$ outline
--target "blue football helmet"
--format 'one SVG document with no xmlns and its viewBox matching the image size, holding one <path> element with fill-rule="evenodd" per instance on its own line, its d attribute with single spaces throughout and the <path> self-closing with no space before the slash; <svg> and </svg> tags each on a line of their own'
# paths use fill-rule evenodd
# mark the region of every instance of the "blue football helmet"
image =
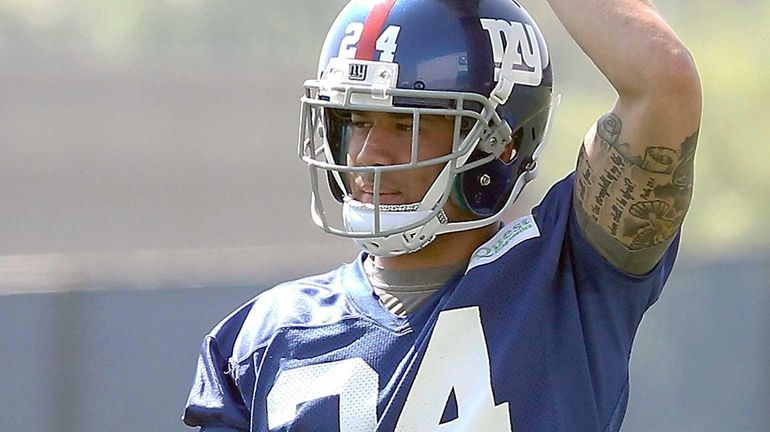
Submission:
<svg viewBox="0 0 770 432">
<path fill-rule="evenodd" d="M 499 221 L 503 212 L 515 201 L 525 184 L 535 177 L 538 153 L 545 138 L 551 113 L 553 83 L 551 66 L 546 43 L 537 25 L 524 8 L 514 0 L 352 0 L 338 15 L 327 35 L 320 58 L 317 78 L 304 82 L 298 155 L 309 165 L 312 191 L 311 212 L 314 222 L 327 232 L 354 239 L 363 249 L 376 256 L 394 256 L 420 250 L 441 234 L 479 228 Z M 357 111 L 406 115 L 412 118 L 412 147 L 408 162 L 389 165 L 349 165 L 347 155 L 351 134 L 351 114 Z M 425 167 L 440 167 L 435 179 L 419 202 L 383 204 L 380 198 L 382 177 Z M 455 124 L 451 152 L 428 160 L 418 160 L 420 119 L 426 116 L 444 116 Z M 374 202 L 364 203 L 356 200 L 351 192 L 350 177 L 357 175 L 372 178 Z M 472 216 L 450 221 L 444 210 L 448 202 Z"/>
</svg>

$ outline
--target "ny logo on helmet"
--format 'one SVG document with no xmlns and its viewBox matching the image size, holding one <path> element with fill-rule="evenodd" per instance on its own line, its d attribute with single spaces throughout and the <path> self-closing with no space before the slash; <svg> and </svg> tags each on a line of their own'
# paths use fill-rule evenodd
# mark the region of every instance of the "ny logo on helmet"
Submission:
<svg viewBox="0 0 770 432">
<path fill-rule="evenodd" d="M 364 64 L 354 63 L 349 64 L 349 79 L 355 81 L 365 81 L 367 76 L 368 67 Z"/>
<path fill-rule="evenodd" d="M 543 61 L 540 44 L 537 37 L 538 31 L 530 24 L 513 21 L 483 18 L 481 22 L 482 28 L 489 33 L 495 65 L 495 81 L 499 82 L 503 76 L 515 83 L 533 86 L 538 86 L 542 83 Z"/>
</svg>

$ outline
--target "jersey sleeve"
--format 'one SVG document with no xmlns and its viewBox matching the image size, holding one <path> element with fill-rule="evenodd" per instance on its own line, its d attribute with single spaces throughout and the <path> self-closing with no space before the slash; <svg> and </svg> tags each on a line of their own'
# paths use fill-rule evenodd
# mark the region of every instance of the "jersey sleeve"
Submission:
<svg viewBox="0 0 770 432">
<path fill-rule="evenodd" d="M 633 275 L 622 270 L 603 257 L 589 242 L 578 223 L 570 187 L 569 194 L 570 203 L 568 225 L 567 229 L 576 270 L 580 272 L 580 280 L 586 281 L 585 286 L 606 286 L 608 290 L 621 289 L 633 290 L 633 292 L 617 293 L 624 296 L 636 299 L 638 307 L 642 313 L 655 303 L 661 294 L 663 288 L 670 275 L 677 256 L 681 233 L 677 233 L 673 241 L 655 267 L 648 273 L 644 275 Z M 571 187 L 574 174 L 568 178 Z"/>
<path fill-rule="evenodd" d="M 583 330 L 587 337 L 614 341 L 616 354 L 621 358 L 628 355 L 635 335 L 644 313 L 657 301 L 671 272 L 677 255 L 679 240 L 679 233 L 655 268 L 646 275 L 639 276 L 627 273 L 605 259 L 590 243 L 581 230 L 576 219 L 573 203 L 574 173 L 553 185 L 539 206 L 532 211 L 538 220 L 538 224 L 551 230 L 551 245 L 560 249 L 558 253 L 560 257 L 558 266 L 566 279 L 561 285 L 570 287 L 582 320 Z M 610 358 L 606 353 L 597 353 L 597 359 Z"/>
<path fill-rule="evenodd" d="M 250 422 L 248 411 L 234 382 L 230 375 L 230 365 L 220 352 L 216 339 L 209 335 L 204 339 L 198 359 L 194 382 L 182 418 L 185 424 L 192 426 L 200 426 L 202 432 L 221 432 L 248 431 Z"/>
<path fill-rule="evenodd" d="M 604 258 L 589 242 L 582 232 L 577 222 L 572 200 L 574 179 L 574 173 L 553 186 L 535 212 L 542 222 L 543 227 L 551 232 L 550 246 L 558 249 L 558 263 L 559 293 L 568 305 L 567 309 L 576 313 L 582 338 L 581 349 L 585 354 L 589 366 L 596 406 L 601 408 L 603 430 L 617 430 L 625 412 L 628 399 L 629 359 L 636 334 L 645 313 L 658 299 L 671 272 L 677 255 L 679 240 L 679 233 L 659 262 L 649 273 L 639 276 L 625 272 Z"/>
</svg>

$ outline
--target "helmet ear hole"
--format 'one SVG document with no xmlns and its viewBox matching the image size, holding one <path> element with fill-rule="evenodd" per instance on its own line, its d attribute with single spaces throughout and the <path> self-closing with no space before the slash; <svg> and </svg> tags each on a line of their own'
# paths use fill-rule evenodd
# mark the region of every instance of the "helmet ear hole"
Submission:
<svg viewBox="0 0 770 432">
<path fill-rule="evenodd" d="M 512 135 L 512 140 L 505 148 L 501 154 L 499 158 L 500 161 L 507 165 L 511 164 L 515 161 L 520 149 L 524 134 L 523 128 L 519 127 Z"/>
<path fill-rule="evenodd" d="M 514 149 L 514 150 L 518 151 L 520 149 L 522 141 L 524 137 L 524 132 L 522 127 L 518 127 L 514 132 L 512 136 L 512 145 Z"/>
</svg>

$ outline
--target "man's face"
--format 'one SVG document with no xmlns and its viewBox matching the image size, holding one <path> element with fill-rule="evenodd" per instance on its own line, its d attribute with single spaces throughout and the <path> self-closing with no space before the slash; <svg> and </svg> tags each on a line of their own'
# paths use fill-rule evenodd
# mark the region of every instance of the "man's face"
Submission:
<svg viewBox="0 0 770 432">
<path fill-rule="evenodd" d="M 411 159 L 413 124 L 412 115 L 353 111 L 351 117 L 351 126 L 352 132 L 348 147 L 347 162 L 348 166 L 383 166 L 409 163 Z M 416 169 L 403 170 L 383 173 L 381 179 L 380 204 L 408 204 L 422 201 L 425 194 L 446 164 L 439 164 Z M 453 121 L 443 116 L 431 116 L 425 115 L 420 117 L 419 146 L 417 160 L 423 161 L 451 154 L 453 137 Z M 374 175 L 366 173 L 351 173 L 349 182 L 354 199 L 364 203 L 374 203 Z"/>
</svg>

